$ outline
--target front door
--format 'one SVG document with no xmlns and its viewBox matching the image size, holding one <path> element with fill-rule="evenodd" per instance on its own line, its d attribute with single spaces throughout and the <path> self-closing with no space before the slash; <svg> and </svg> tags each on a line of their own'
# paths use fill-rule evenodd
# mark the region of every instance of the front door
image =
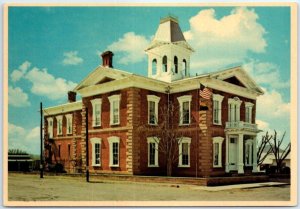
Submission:
<svg viewBox="0 0 300 209">
<path fill-rule="evenodd" d="M 229 170 L 237 170 L 237 138 L 231 137 L 229 139 Z"/>
</svg>

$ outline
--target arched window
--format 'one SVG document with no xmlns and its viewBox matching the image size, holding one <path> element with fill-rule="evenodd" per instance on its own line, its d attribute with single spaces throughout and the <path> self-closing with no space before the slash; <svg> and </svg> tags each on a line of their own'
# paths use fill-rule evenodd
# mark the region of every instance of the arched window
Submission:
<svg viewBox="0 0 300 209">
<path fill-rule="evenodd" d="M 162 63 L 163 67 L 163 72 L 167 72 L 167 56 L 164 56 L 163 59 Z"/>
<path fill-rule="evenodd" d="M 155 75 L 156 75 L 157 71 L 157 60 L 155 59 L 153 59 L 152 64 L 152 74 Z"/>
<path fill-rule="evenodd" d="M 177 75 L 178 71 L 178 59 L 176 55 L 174 58 L 174 64 L 175 72 Z"/>
<path fill-rule="evenodd" d="M 185 59 L 183 59 L 183 65 L 184 75 L 187 76 L 187 63 Z"/>
</svg>

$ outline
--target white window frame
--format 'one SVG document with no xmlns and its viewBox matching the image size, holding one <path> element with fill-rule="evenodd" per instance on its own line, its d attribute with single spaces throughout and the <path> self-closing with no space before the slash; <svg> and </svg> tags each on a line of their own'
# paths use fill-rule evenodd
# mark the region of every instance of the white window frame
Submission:
<svg viewBox="0 0 300 209">
<path fill-rule="evenodd" d="M 249 139 L 245 141 L 245 154 L 244 152 L 245 157 L 244 155 L 245 161 L 245 166 L 252 166 L 253 164 L 253 158 L 252 154 L 253 150 L 253 140 L 251 139 Z M 247 151 L 246 153 L 247 149 L 247 146 L 249 146 L 248 155 L 249 153 L 249 163 L 247 163 L 246 159 Z"/>
<path fill-rule="evenodd" d="M 73 121 L 72 121 L 73 119 L 73 115 L 71 114 L 67 114 L 66 117 L 66 125 L 67 123 L 66 127 L 67 131 L 66 129 L 66 134 L 72 134 L 73 129 L 72 124 L 73 126 Z M 71 129 L 70 133 L 69 131 L 69 126 Z M 70 120 L 70 124 L 69 122 Z"/>
<path fill-rule="evenodd" d="M 158 104 L 160 100 L 160 97 L 153 95 L 147 95 L 148 107 L 148 124 L 151 125 L 157 125 L 158 123 Z M 155 121 L 154 123 L 150 123 L 150 102 L 154 102 L 155 104 L 155 111 L 154 109 L 155 115 Z"/>
<path fill-rule="evenodd" d="M 101 125 L 101 118 L 102 110 L 101 112 L 102 108 L 102 99 L 100 98 L 96 98 L 98 99 L 91 100 L 93 114 L 92 119 L 92 126 L 95 127 L 100 127 Z M 99 105 L 100 107 L 100 111 L 99 109 L 100 114 L 98 115 L 99 117 L 99 124 L 96 124 L 96 105 Z"/>
<path fill-rule="evenodd" d="M 249 102 L 245 102 L 245 118 L 245 122 L 252 124 L 252 109 L 254 105 L 253 103 Z M 248 113 L 249 115 L 248 114 L 249 121 L 246 120 L 247 118 L 247 109 L 249 109 Z"/>
<path fill-rule="evenodd" d="M 110 104 L 110 125 L 119 125 L 120 123 L 120 102 L 121 96 L 120 94 L 118 95 L 113 95 L 109 97 L 108 97 Z M 116 100 L 118 103 L 118 122 L 115 122 L 114 124 L 113 119 L 114 115 L 113 108 L 113 104 Z"/>
<path fill-rule="evenodd" d="M 228 101 L 228 121 L 231 122 L 239 122 L 240 120 L 240 107 L 242 103 L 242 101 L 237 97 L 233 97 L 235 98 L 229 98 Z M 232 105 L 236 106 L 236 112 L 231 112 L 230 105 Z M 232 116 L 233 116 L 236 115 L 236 120 L 233 120 Z"/>
<path fill-rule="evenodd" d="M 222 125 L 222 103 L 224 96 L 217 94 L 213 94 L 213 124 L 216 125 Z M 215 100 L 218 104 L 219 108 L 217 118 L 218 118 L 218 122 L 216 122 L 214 121 L 215 115 L 215 110 L 214 112 L 215 106 L 214 108 Z"/>
<path fill-rule="evenodd" d="M 218 168 L 222 167 L 222 144 L 224 140 L 224 138 L 222 137 L 213 137 L 213 166 L 214 168 Z M 214 163 L 214 158 L 216 150 L 215 149 L 215 144 L 218 144 L 218 163 L 216 166 Z"/>
<path fill-rule="evenodd" d="M 53 119 L 54 118 L 51 117 L 47 118 L 48 124 L 48 132 L 49 138 L 53 138 Z M 52 125 L 50 127 L 50 123 L 51 121 Z"/>
<path fill-rule="evenodd" d="M 63 116 L 61 115 L 57 116 L 56 115 L 57 125 L 57 135 L 62 135 L 63 133 Z M 59 131 L 59 126 L 61 124 L 61 134 Z M 60 124 L 59 122 L 60 120 L 61 122 Z"/>
<path fill-rule="evenodd" d="M 161 139 L 154 137 L 147 137 L 148 151 L 148 167 L 159 167 L 158 162 L 158 150 L 159 140 Z M 150 163 L 150 143 L 154 143 L 155 145 L 155 161 L 153 165 L 151 164 Z"/>
<path fill-rule="evenodd" d="M 191 138 L 187 137 L 183 137 L 180 139 L 178 139 L 179 143 L 179 151 L 178 149 L 179 153 L 177 154 L 179 154 L 178 167 L 190 167 L 190 150 Z M 182 145 L 183 143 L 187 143 L 188 145 L 188 165 L 183 165 L 182 162 Z"/>
<path fill-rule="evenodd" d="M 102 139 L 100 138 L 91 138 L 90 141 L 92 145 L 92 166 L 96 167 L 100 167 L 101 165 L 102 158 L 101 155 L 102 144 L 100 143 L 102 143 Z M 96 154 L 95 152 L 96 144 L 99 144 L 99 162 L 100 163 L 96 164 L 95 160 L 96 162 Z"/>
<path fill-rule="evenodd" d="M 190 95 L 185 95 L 183 96 L 177 98 L 177 99 L 179 103 L 180 109 L 179 117 L 180 115 L 179 121 L 179 125 L 182 126 L 186 125 L 190 125 L 191 121 L 191 106 L 192 96 Z M 189 102 L 189 123 L 183 123 L 183 103 L 185 102 Z"/>
<path fill-rule="evenodd" d="M 120 161 L 120 138 L 116 136 L 113 136 L 108 138 L 109 146 L 109 154 L 110 152 L 109 165 L 111 167 L 119 167 Z M 113 164 L 113 145 L 114 143 L 118 143 L 118 164 Z"/>
</svg>

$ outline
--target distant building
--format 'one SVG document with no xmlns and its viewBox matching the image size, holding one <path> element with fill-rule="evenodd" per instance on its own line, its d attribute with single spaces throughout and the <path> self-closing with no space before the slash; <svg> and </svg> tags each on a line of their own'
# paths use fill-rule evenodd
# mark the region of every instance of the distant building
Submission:
<svg viewBox="0 0 300 209">
<path fill-rule="evenodd" d="M 9 152 L 8 157 L 8 171 L 20 171 L 27 172 L 32 170 L 33 168 L 33 161 L 30 155 L 28 154 L 10 154 Z"/>
<path fill-rule="evenodd" d="M 176 18 L 168 17 L 161 20 L 157 31 L 152 41 L 145 51 L 148 56 L 148 77 L 142 76 L 119 70 L 113 68 L 113 53 L 108 51 L 102 54 L 102 65 L 97 67 L 84 78 L 73 91 L 68 93 L 69 103 L 64 104 L 44 109 L 45 137 L 45 153 L 47 163 L 62 162 L 68 172 L 75 172 L 85 169 L 86 155 L 85 135 L 86 123 L 86 117 L 88 113 L 89 141 L 89 171 L 96 173 L 116 173 L 150 175 L 163 175 L 165 171 L 165 155 L 157 150 L 157 142 L 153 140 L 151 133 L 141 136 L 137 130 L 140 124 L 155 126 L 161 123 L 162 117 L 161 107 L 168 105 L 168 99 L 180 109 L 178 120 L 174 122 L 180 132 L 185 134 L 184 138 L 180 141 L 178 157 L 173 173 L 178 176 L 211 176 L 223 175 L 230 172 L 245 173 L 257 172 L 256 155 L 256 136 L 259 131 L 255 123 L 256 113 L 256 98 L 264 92 L 240 66 L 220 71 L 194 76 L 190 76 L 190 57 L 194 50 L 186 41 Z M 200 93 L 200 83 L 206 87 L 207 96 Z M 76 101 L 76 93 L 82 97 L 82 101 Z"/>
</svg>

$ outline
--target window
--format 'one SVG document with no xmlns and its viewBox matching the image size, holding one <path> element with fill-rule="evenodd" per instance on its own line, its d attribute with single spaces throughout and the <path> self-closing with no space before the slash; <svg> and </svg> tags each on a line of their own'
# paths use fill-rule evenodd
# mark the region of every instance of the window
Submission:
<svg viewBox="0 0 300 209">
<path fill-rule="evenodd" d="M 110 125 L 116 125 L 120 123 L 120 99 L 121 95 L 115 95 L 108 97 L 108 98 L 110 102 Z"/>
<path fill-rule="evenodd" d="M 176 55 L 174 58 L 174 64 L 175 72 L 177 75 L 178 71 L 178 59 Z"/>
<path fill-rule="evenodd" d="M 91 138 L 90 141 L 91 139 L 92 149 L 92 166 L 101 166 L 101 139 L 99 138 Z"/>
<path fill-rule="evenodd" d="M 46 119 L 48 120 L 48 132 L 49 138 L 53 138 L 53 118 L 51 117 Z"/>
<path fill-rule="evenodd" d="M 222 167 L 222 143 L 224 139 L 223 137 L 214 137 L 213 140 L 213 167 Z"/>
<path fill-rule="evenodd" d="M 72 145 L 68 144 L 68 157 L 70 160 L 71 156 L 71 146 Z"/>
<path fill-rule="evenodd" d="M 228 99 L 228 116 L 229 122 L 236 122 L 240 121 L 240 107 L 242 102 L 238 97 L 234 97 L 232 100 L 232 98 Z"/>
<path fill-rule="evenodd" d="M 96 127 L 101 126 L 101 113 L 102 99 L 98 98 L 97 99 L 91 100 L 93 112 L 92 123 L 93 127 Z"/>
<path fill-rule="evenodd" d="M 185 95 L 187 96 L 182 96 L 177 98 L 180 106 L 180 111 L 179 124 L 182 125 L 186 125 L 190 124 L 190 116 L 191 102 L 192 96 L 190 95 Z"/>
<path fill-rule="evenodd" d="M 120 138 L 115 136 L 113 136 L 108 138 L 109 143 L 110 157 L 109 163 L 110 167 L 119 167 L 119 148 Z"/>
<path fill-rule="evenodd" d="M 183 59 L 183 63 L 184 75 L 187 76 L 187 63 L 185 59 Z"/>
<path fill-rule="evenodd" d="M 246 140 L 245 145 L 245 165 L 248 166 L 252 166 L 252 162 L 253 150 L 252 145 L 253 147 L 253 141 L 251 139 L 247 139 L 249 140 Z"/>
<path fill-rule="evenodd" d="M 252 109 L 254 104 L 249 102 L 245 102 L 245 122 L 250 123 L 252 123 Z"/>
<path fill-rule="evenodd" d="M 158 147 L 159 139 L 155 137 L 149 137 L 147 138 L 148 148 L 148 167 L 158 167 Z"/>
<path fill-rule="evenodd" d="M 222 125 L 222 120 L 221 116 L 222 112 L 222 101 L 224 97 L 225 96 L 222 96 L 218 94 L 213 94 L 213 124 L 220 125 Z"/>
<path fill-rule="evenodd" d="M 157 74 L 157 60 L 155 59 L 153 59 L 152 64 L 152 74 L 155 75 Z"/>
<path fill-rule="evenodd" d="M 179 139 L 179 167 L 190 167 L 190 150 L 191 138 L 186 137 L 182 137 L 184 138 Z"/>
<path fill-rule="evenodd" d="M 158 124 L 158 104 L 160 100 L 160 98 L 154 95 L 147 95 L 148 107 L 148 124 L 154 125 Z"/>
<path fill-rule="evenodd" d="M 167 56 L 164 56 L 162 62 L 163 72 L 167 72 Z"/>
<path fill-rule="evenodd" d="M 62 135 L 62 116 L 60 115 L 61 116 L 56 116 L 57 124 L 57 135 Z"/>
<path fill-rule="evenodd" d="M 72 134 L 72 114 L 68 114 L 66 115 L 67 125 L 67 134 Z"/>
</svg>

